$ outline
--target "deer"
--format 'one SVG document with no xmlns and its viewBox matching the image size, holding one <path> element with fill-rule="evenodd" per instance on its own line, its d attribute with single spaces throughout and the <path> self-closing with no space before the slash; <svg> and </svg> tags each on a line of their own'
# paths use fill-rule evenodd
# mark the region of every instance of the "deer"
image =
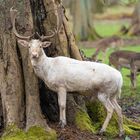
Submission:
<svg viewBox="0 0 140 140">
<path fill-rule="evenodd" d="M 119 50 L 121 46 L 122 47 L 124 44 L 123 38 L 122 40 L 121 38 L 117 36 L 114 36 L 110 38 L 106 38 L 102 39 L 96 44 L 94 45 L 98 45 L 96 47 L 96 49 L 94 53 L 91 57 L 92 60 L 97 61 L 99 60 L 97 60 L 97 56 L 98 56 L 101 51 L 102 53 L 102 57 L 100 61 L 105 62 L 106 57 L 106 53 L 110 50 L 109 49 L 113 48 L 115 50 Z"/>
<path fill-rule="evenodd" d="M 122 76 L 120 72 L 114 68 L 105 64 L 95 62 L 85 61 L 81 61 L 66 57 L 62 56 L 52 57 L 47 57 L 43 49 L 44 48 L 51 47 L 51 42 L 47 40 L 55 34 L 54 32 L 49 36 L 40 36 L 39 39 L 34 39 L 30 36 L 26 37 L 18 33 L 15 26 L 15 20 L 17 16 L 17 10 L 11 9 L 10 11 L 11 15 L 11 19 L 13 27 L 13 32 L 17 38 L 17 40 L 20 45 L 29 49 L 29 55 L 31 62 L 33 68 L 35 73 L 39 78 L 43 80 L 47 87 L 58 94 L 58 101 L 60 116 L 59 118 L 61 127 L 64 128 L 67 123 L 66 118 L 66 100 L 68 91 L 73 93 L 77 92 L 80 94 L 87 96 L 97 97 L 98 99 L 106 109 L 107 115 L 102 127 L 99 132 L 99 134 L 103 134 L 105 132 L 114 111 L 118 114 L 119 135 L 121 136 L 124 134 L 122 110 L 117 101 L 117 98 L 120 97 L 123 81 Z"/>
<path fill-rule="evenodd" d="M 130 69 L 130 80 L 133 88 L 136 88 L 136 78 L 138 71 L 139 73 L 140 67 L 140 53 L 131 51 L 123 50 L 119 50 L 121 51 L 116 51 L 110 54 L 109 59 L 109 64 L 114 66 L 114 67 L 120 71 L 121 71 L 121 68 L 125 68 Z"/>
</svg>

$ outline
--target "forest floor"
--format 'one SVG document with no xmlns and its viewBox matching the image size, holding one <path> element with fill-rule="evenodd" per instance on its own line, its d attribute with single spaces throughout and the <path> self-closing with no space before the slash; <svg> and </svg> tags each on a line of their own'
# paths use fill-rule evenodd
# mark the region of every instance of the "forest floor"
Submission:
<svg viewBox="0 0 140 140">
<path fill-rule="evenodd" d="M 49 126 L 55 130 L 56 130 L 58 136 L 58 140 L 140 140 L 140 139 L 133 136 L 125 136 L 122 138 L 117 137 L 115 138 L 111 138 L 104 136 L 100 136 L 96 134 L 91 133 L 86 131 L 82 131 L 77 128 L 75 128 L 77 127 L 72 125 L 68 125 L 64 128 L 66 129 L 61 129 L 58 125 L 57 123 L 51 124 L 53 123 L 49 124 Z M 140 123 L 140 101 L 136 102 L 135 103 L 134 98 L 122 98 L 119 102 L 123 109 L 123 113 L 126 117 L 130 118 L 136 122 Z"/>
<path fill-rule="evenodd" d="M 126 116 L 128 117 L 126 118 L 130 118 L 136 122 L 140 123 L 140 100 L 138 101 L 137 101 L 133 98 L 123 98 L 122 100 L 121 98 L 120 104 L 123 110 L 123 114 Z"/>
</svg>

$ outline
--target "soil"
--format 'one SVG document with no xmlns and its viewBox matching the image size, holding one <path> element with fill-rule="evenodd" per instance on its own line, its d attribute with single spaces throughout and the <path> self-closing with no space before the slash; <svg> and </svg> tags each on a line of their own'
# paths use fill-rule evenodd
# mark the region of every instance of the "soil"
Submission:
<svg viewBox="0 0 140 140">
<path fill-rule="evenodd" d="M 131 119 L 135 121 L 136 122 L 140 123 L 140 101 L 136 101 L 136 99 L 130 98 L 123 98 L 122 100 L 121 98 L 120 104 L 123 110 L 123 113 L 126 117 Z"/>
<path fill-rule="evenodd" d="M 49 126 L 57 131 L 58 139 L 59 140 L 107 140 L 109 139 L 102 136 L 99 136 L 95 134 L 85 131 L 82 131 L 77 128 L 75 127 L 77 126 L 69 125 L 68 127 L 68 125 L 64 128 L 66 129 L 62 129 L 56 124 L 50 124 Z M 123 138 L 114 138 L 111 140 L 123 140 Z"/>
<path fill-rule="evenodd" d="M 125 136 L 122 138 L 117 137 L 115 138 L 108 138 L 104 136 L 100 136 L 96 134 L 91 133 L 86 131 L 82 131 L 77 128 L 75 128 L 77 127 L 72 125 L 68 125 L 64 128 L 66 129 L 61 129 L 58 125 L 58 123 L 54 123 L 52 124 L 52 123 L 48 125 L 55 130 L 56 130 L 58 136 L 58 140 L 127 140 L 125 139 L 132 140 L 140 140 L 139 138 Z M 126 117 L 130 118 L 136 122 L 140 123 L 140 101 L 134 101 L 134 99 L 133 98 L 125 99 L 127 98 L 122 98 L 119 102 L 119 103 L 122 107 L 123 111 L 123 113 Z"/>
<path fill-rule="evenodd" d="M 49 126 L 57 131 L 58 139 L 59 140 L 99 140 L 100 138 L 100 137 L 92 133 L 86 132 L 87 131 L 82 131 L 76 128 L 77 127 L 72 125 L 68 125 L 63 129 L 62 129 L 57 125 L 59 124 L 54 123 L 56 124 L 50 124 Z"/>
<path fill-rule="evenodd" d="M 100 136 L 96 134 L 91 133 L 86 131 L 82 131 L 77 128 L 75 127 L 77 126 L 69 125 L 68 127 L 68 125 L 64 128 L 66 129 L 62 129 L 57 125 L 59 124 L 55 123 L 51 124 L 53 123 L 49 124 L 49 126 L 55 130 L 56 130 L 58 136 L 58 140 L 140 140 L 140 139 L 134 137 L 130 137 L 126 136 L 119 138 L 121 137 L 111 138 L 104 136 Z"/>
<path fill-rule="evenodd" d="M 64 128 L 66 129 L 61 129 L 58 125 L 57 123 L 53 124 L 49 124 L 50 127 L 56 130 L 58 136 L 58 140 L 123 140 L 129 138 L 127 139 L 134 140 L 140 140 L 137 138 L 133 137 L 129 137 L 125 136 L 122 138 L 117 137 L 115 138 L 108 138 L 104 136 L 99 136 L 96 134 L 91 133 L 86 131 L 82 131 L 77 128 L 75 128 L 77 127 L 72 125 L 68 125 Z M 133 99 L 122 99 L 120 102 L 121 105 L 123 110 L 123 114 L 127 117 L 130 118 L 136 122 L 139 122 L 140 124 L 140 101 L 134 103 Z"/>
</svg>

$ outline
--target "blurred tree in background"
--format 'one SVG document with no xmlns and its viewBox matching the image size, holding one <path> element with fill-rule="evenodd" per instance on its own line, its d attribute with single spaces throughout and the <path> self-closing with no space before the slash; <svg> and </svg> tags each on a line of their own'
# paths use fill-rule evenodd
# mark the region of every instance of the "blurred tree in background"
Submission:
<svg viewBox="0 0 140 140">
<path fill-rule="evenodd" d="M 132 20 L 131 24 L 129 28 L 129 33 L 130 35 L 134 35 L 139 36 L 140 34 L 140 1 L 136 3 L 132 18 Z"/>
<path fill-rule="evenodd" d="M 127 5 L 134 4 L 138 1 L 136 0 L 117 0 L 119 1 L 113 0 L 63 0 L 64 4 L 67 9 L 69 9 L 71 16 L 72 14 L 73 29 L 74 35 L 75 35 L 77 39 L 82 40 L 89 40 L 87 39 L 95 40 L 101 38 L 101 37 L 96 31 L 94 27 L 94 14 L 99 13 L 103 13 L 105 8 L 109 7 L 109 6 L 121 4 L 122 5 Z M 139 8 L 136 8 L 137 10 L 134 12 L 137 13 Z"/>
<path fill-rule="evenodd" d="M 102 12 L 103 10 L 103 5 L 101 1 L 97 0 L 64 0 L 64 4 L 67 9 L 69 9 L 71 14 L 72 14 L 73 30 L 76 37 L 77 38 L 81 40 L 86 40 L 90 39 L 94 40 L 100 38 L 100 37 L 95 30 L 93 24 L 94 20 L 93 17 L 94 13 L 98 12 Z"/>
</svg>

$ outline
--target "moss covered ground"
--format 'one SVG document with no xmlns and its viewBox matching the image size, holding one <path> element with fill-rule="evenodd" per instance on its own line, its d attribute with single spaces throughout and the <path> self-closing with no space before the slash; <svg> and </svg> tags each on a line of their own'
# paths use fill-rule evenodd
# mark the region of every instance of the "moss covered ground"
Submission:
<svg viewBox="0 0 140 140">
<path fill-rule="evenodd" d="M 89 116 L 88 117 L 87 113 L 80 111 L 81 112 L 77 112 L 76 121 L 76 125 L 82 130 L 90 131 L 96 134 L 98 133 L 104 121 L 106 116 L 106 112 L 103 106 L 97 101 L 91 103 L 87 103 L 88 112 Z M 125 135 L 132 136 L 140 137 L 140 124 L 132 121 L 124 116 L 124 125 Z M 105 133 L 105 136 L 111 138 L 117 137 L 119 133 L 118 125 L 117 120 L 117 115 L 114 113 L 112 118 L 109 124 Z"/>
<path fill-rule="evenodd" d="M 12 126 L 8 126 L 3 135 L 1 139 L 2 140 L 56 140 L 57 138 L 56 132 L 53 130 L 48 131 L 50 132 L 45 131 L 43 128 L 35 126 L 30 128 L 27 132 L 24 131 L 18 128 L 14 125 L 10 125 Z"/>
</svg>

